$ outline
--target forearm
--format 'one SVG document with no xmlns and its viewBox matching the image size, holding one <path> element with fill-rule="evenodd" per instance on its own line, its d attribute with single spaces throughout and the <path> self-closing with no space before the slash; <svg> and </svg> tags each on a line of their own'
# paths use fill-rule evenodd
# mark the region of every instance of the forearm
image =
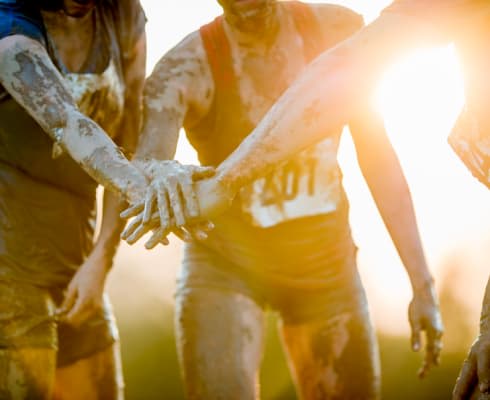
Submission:
<svg viewBox="0 0 490 400">
<path fill-rule="evenodd" d="M 376 153 L 371 153 L 368 160 L 360 161 L 362 170 L 381 216 L 409 276 L 413 290 L 416 291 L 432 285 L 432 278 L 428 269 L 418 229 L 411 195 L 400 165 L 394 151 L 381 151 Z"/>
<path fill-rule="evenodd" d="M 117 147 L 97 124 L 79 112 L 69 91 L 64 87 L 63 79 L 52 63 L 43 47 L 35 41 L 26 38 L 13 36 L 0 40 L 0 82 L 16 101 L 23 106 L 53 140 L 59 145 L 97 181 L 109 189 L 136 199 L 140 198 L 145 186 L 145 178 L 124 157 Z"/>
<path fill-rule="evenodd" d="M 486 288 L 482 308 L 480 324 L 480 333 L 483 334 L 489 334 L 490 332 L 490 279 L 488 280 Z"/>
<path fill-rule="evenodd" d="M 407 185 L 396 185 L 399 187 L 393 187 L 392 191 L 400 191 L 390 198 L 385 198 L 382 205 L 378 204 L 378 208 L 385 224 L 409 277 L 414 292 L 432 287 L 433 279 L 428 268 L 418 230 L 413 205 Z"/>
<path fill-rule="evenodd" d="M 177 112 L 174 108 L 163 108 L 159 110 L 152 109 L 145 103 L 145 108 L 143 128 L 139 143 L 135 155 L 135 161 L 147 159 L 170 160 L 174 158 L 178 141 L 179 133 L 183 123 L 185 112 L 180 106 Z"/>
<path fill-rule="evenodd" d="M 101 261 L 98 265 L 103 268 L 108 272 L 112 266 L 113 260 L 119 245 L 120 239 L 120 235 L 124 227 L 125 223 L 119 216 L 125 202 L 120 197 L 113 193 L 108 191 L 104 191 L 102 220 L 100 232 L 92 251 L 92 256 Z"/>
<path fill-rule="evenodd" d="M 409 276 L 414 291 L 431 286 L 432 279 L 428 269 L 417 225 L 411 194 L 398 158 L 389 141 L 382 119 L 376 112 L 372 111 L 372 107 L 368 102 L 349 124 L 356 148 L 359 165 L 370 190 L 377 207 Z"/>
<path fill-rule="evenodd" d="M 143 127 L 135 159 L 151 158 L 163 160 L 169 160 L 174 158 L 180 130 L 185 123 L 198 123 L 203 116 L 207 114 L 214 95 L 214 84 L 201 41 L 199 32 L 194 32 L 172 49 L 159 60 L 151 74 L 147 79 L 144 86 L 143 105 Z"/>
<path fill-rule="evenodd" d="M 248 138 L 218 167 L 218 172 L 222 179 L 230 185 L 238 187 L 274 165 L 324 137 L 344 124 L 357 107 L 358 98 L 363 98 L 372 91 L 387 63 L 391 61 L 418 42 L 420 29 L 414 29 L 414 20 L 394 15 L 383 15 L 374 22 L 336 47 L 319 56 L 292 85 L 272 108 Z"/>
</svg>

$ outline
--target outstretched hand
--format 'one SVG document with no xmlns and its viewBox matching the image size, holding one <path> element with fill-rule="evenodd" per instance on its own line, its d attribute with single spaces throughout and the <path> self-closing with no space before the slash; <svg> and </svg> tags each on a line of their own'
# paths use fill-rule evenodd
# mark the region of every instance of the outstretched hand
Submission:
<svg viewBox="0 0 490 400">
<path fill-rule="evenodd" d="M 415 292 L 409 307 L 409 320 L 412 332 L 411 339 L 412 351 L 419 351 L 422 347 L 422 332 L 425 332 L 425 356 L 422 366 L 418 372 L 419 378 L 424 378 L 432 367 L 439 365 L 440 355 L 442 348 L 442 337 L 444 329 L 433 286 L 431 284 Z"/>
</svg>

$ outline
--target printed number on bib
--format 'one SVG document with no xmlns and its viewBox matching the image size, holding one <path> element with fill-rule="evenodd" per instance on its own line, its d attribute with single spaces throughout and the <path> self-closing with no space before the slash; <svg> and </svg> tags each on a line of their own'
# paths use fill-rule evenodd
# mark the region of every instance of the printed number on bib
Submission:
<svg viewBox="0 0 490 400">
<path fill-rule="evenodd" d="M 270 227 L 289 220 L 328 213 L 335 211 L 339 203 L 341 194 L 341 174 L 336 160 L 337 142 L 332 139 L 328 139 L 315 146 L 300 153 L 293 159 L 283 164 L 268 175 L 255 181 L 250 185 L 242 189 L 240 194 L 243 212 L 249 216 L 254 225 L 262 227 Z"/>
</svg>

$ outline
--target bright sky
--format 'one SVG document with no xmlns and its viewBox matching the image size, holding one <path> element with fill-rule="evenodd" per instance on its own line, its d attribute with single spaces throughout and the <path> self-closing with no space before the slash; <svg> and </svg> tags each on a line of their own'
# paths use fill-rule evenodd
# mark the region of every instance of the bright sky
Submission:
<svg viewBox="0 0 490 400">
<path fill-rule="evenodd" d="M 468 274 L 461 286 L 465 301 L 476 311 L 480 303 L 488 271 L 485 261 L 489 257 L 490 193 L 470 175 L 452 153 L 446 142 L 447 135 L 463 103 L 462 85 L 457 61 L 453 49 L 449 47 L 411 54 L 388 69 L 376 96 L 378 107 L 384 117 L 390 137 L 399 155 L 412 191 L 422 237 L 431 267 L 439 280 L 445 275 L 441 263 L 462 254 L 468 256 L 466 268 Z M 351 202 L 351 222 L 359 251 L 359 263 L 376 323 L 383 329 L 399 332 L 407 330 L 406 309 L 411 294 L 407 278 L 358 170 L 350 141 L 345 139 L 340 156 L 344 172 L 346 188 Z M 148 19 L 148 66 L 149 71 L 162 54 L 186 35 L 211 19 L 221 11 L 215 0 L 142 0 Z M 149 293 L 153 287 L 157 297 L 171 301 L 175 271 L 178 265 L 180 244 L 175 240 L 170 248 L 161 248 L 151 254 L 138 246 L 131 248 L 124 246 L 118 257 L 133 260 L 147 269 Z M 369 23 L 390 0 L 347 0 L 332 2 L 348 6 L 363 14 Z M 195 157 L 187 144 L 183 143 L 179 146 L 178 159 L 185 162 L 195 162 Z"/>
</svg>

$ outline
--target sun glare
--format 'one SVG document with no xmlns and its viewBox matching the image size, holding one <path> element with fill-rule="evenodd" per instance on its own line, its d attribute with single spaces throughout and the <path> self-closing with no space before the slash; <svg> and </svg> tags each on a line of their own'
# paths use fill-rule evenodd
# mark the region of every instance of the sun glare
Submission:
<svg viewBox="0 0 490 400">
<path fill-rule="evenodd" d="M 447 135 L 463 103 L 463 84 L 459 64 L 453 47 L 445 47 L 433 50 L 416 52 L 401 60 L 387 70 L 380 84 L 375 97 L 376 107 L 382 113 L 388 128 L 392 132 L 396 131 L 400 139 L 406 138 L 405 143 L 414 142 L 413 135 L 423 135 L 425 140 L 440 140 L 442 135 Z M 426 132 L 431 134 L 426 136 Z"/>
</svg>

